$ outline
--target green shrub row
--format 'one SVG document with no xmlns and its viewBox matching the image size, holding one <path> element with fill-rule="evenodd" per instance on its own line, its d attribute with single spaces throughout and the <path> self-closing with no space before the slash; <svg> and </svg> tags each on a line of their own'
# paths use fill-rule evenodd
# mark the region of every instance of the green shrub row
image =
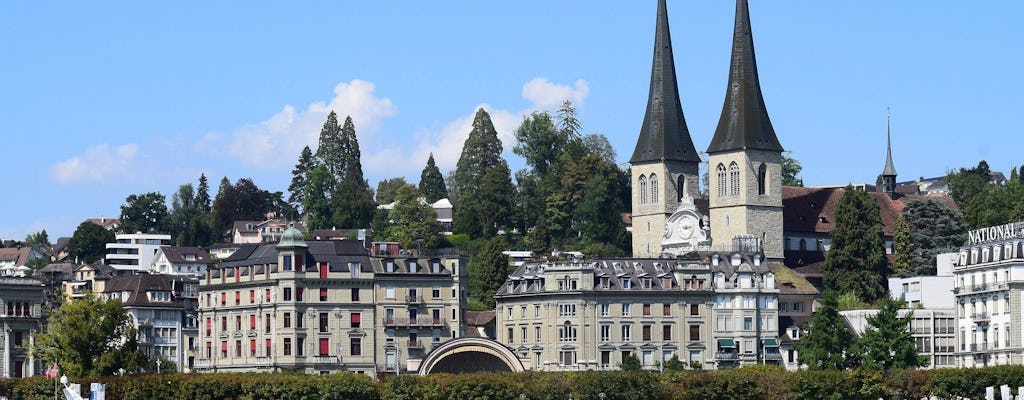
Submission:
<svg viewBox="0 0 1024 400">
<path fill-rule="evenodd" d="M 349 373 L 325 375 L 309 375 L 298 373 L 252 374 L 190 374 L 111 377 L 79 382 L 86 393 L 91 382 L 105 382 L 108 400 L 162 400 L 166 399 L 231 400 L 518 400 L 522 394 L 531 400 L 598 399 L 603 392 L 606 400 L 691 400 L 715 398 L 741 400 L 834 400 L 917 399 L 932 395 L 942 398 L 970 397 L 983 399 L 985 387 L 1006 384 L 1014 388 L 1024 385 L 1024 366 L 999 366 L 989 368 L 961 369 L 878 371 L 810 371 L 788 372 L 776 367 L 749 367 L 726 371 L 689 371 L 661 373 L 612 371 L 591 372 L 495 374 L 485 373 L 460 375 L 400 376 L 384 375 L 376 382 L 366 376 Z M 53 381 L 38 377 L 23 379 L 0 379 L 0 394 L 14 400 L 45 400 L 53 398 Z"/>
</svg>

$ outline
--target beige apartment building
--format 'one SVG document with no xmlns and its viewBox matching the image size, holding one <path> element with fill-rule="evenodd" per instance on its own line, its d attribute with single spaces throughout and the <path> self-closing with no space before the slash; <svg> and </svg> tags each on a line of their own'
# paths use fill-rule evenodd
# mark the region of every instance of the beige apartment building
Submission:
<svg viewBox="0 0 1024 400">
<path fill-rule="evenodd" d="M 287 229 L 278 244 L 244 245 L 217 267 L 210 270 L 200 284 L 200 354 L 195 366 L 198 371 L 265 371 L 294 370 L 315 373 L 346 371 L 374 374 L 386 370 L 408 370 L 410 357 L 418 357 L 425 345 L 433 341 L 435 329 L 446 328 L 436 336 L 440 342 L 459 334 L 448 329 L 461 321 L 461 300 L 452 301 L 451 288 L 456 285 L 455 295 L 462 298 L 461 281 L 451 271 L 464 271 L 460 262 L 437 258 L 370 256 L 360 241 L 304 241 L 299 230 Z M 433 310 L 442 310 L 446 320 L 435 324 Z M 433 287 L 443 287 L 442 296 L 434 297 Z M 448 323 L 452 311 L 457 323 Z M 395 316 L 389 322 L 385 315 Z"/>
</svg>

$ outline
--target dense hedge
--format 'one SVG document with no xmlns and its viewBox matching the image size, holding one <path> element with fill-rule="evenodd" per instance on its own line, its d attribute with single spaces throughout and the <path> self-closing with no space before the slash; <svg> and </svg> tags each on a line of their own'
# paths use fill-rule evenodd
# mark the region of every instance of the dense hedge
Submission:
<svg viewBox="0 0 1024 400">
<path fill-rule="evenodd" d="M 284 400 L 518 400 L 521 393 L 531 400 L 598 399 L 598 393 L 606 393 L 606 400 L 692 400 L 717 398 L 741 400 L 832 400 L 918 399 L 926 396 L 983 398 L 985 387 L 1006 384 L 1014 388 L 1024 385 L 1024 366 L 1000 366 L 992 368 L 890 371 L 809 371 L 789 372 L 773 367 L 749 367 L 727 371 L 694 371 L 657 373 L 641 372 L 604 372 L 489 374 L 410 376 L 385 376 L 377 383 L 366 376 L 349 373 L 326 375 L 309 375 L 298 373 L 254 374 L 190 374 L 111 377 L 95 380 L 107 384 L 107 400 L 162 400 L 166 399 L 225 400 L 279 399 Z M 0 395 L 19 400 L 45 400 L 53 398 L 53 381 L 38 377 L 23 379 L 0 379 Z M 90 381 L 81 381 L 83 390 L 87 392 Z"/>
</svg>

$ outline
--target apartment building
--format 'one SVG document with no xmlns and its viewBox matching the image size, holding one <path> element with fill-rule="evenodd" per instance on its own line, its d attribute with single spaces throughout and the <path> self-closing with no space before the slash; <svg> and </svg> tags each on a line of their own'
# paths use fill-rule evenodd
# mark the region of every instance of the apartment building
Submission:
<svg viewBox="0 0 1024 400">
<path fill-rule="evenodd" d="M 200 347 L 195 369 L 201 371 L 269 371 L 292 370 L 316 373 L 351 371 L 370 374 L 386 370 L 408 370 L 408 361 L 429 348 L 426 344 L 456 336 L 448 329 L 461 321 L 462 290 L 451 270 L 463 271 L 461 263 L 438 258 L 370 256 L 359 240 L 304 241 L 299 230 L 288 228 L 278 244 L 246 244 L 215 268 L 210 269 L 200 283 Z M 460 300 L 452 301 L 451 287 Z M 448 314 L 454 311 L 455 321 Z"/>
<path fill-rule="evenodd" d="M 41 373 L 41 363 L 33 358 L 30 352 L 33 334 L 39 332 L 42 326 L 42 304 L 44 300 L 44 285 L 39 279 L 23 277 L 0 276 L 0 311 L 0 378 L 17 378 L 33 376 Z"/>
<path fill-rule="evenodd" d="M 1024 344 L 1021 339 L 1022 321 L 1021 299 L 1024 286 L 1024 221 L 969 231 L 969 242 L 960 249 L 956 262 L 953 267 L 955 306 L 957 320 L 958 356 L 961 367 L 975 367 L 1024 363 Z"/>
<path fill-rule="evenodd" d="M 104 262 L 117 270 L 138 273 L 149 272 L 158 252 L 162 246 L 171 246 L 171 236 L 166 234 L 154 234 L 134 233 L 132 234 L 117 234 L 115 242 L 106 244 L 106 254 Z"/>
<path fill-rule="evenodd" d="M 695 253 L 674 259 L 611 259 L 560 263 L 526 262 L 512 273 L 497 293 L 496 330 L 497 340 L 511 348 L 534 369 L 549 371 L 616 369 L 625 357 L 636 356 L 645 369 L 655 369 L 674 356 L 691 366 L 707 369 L 725 369 L 762 362 L 779 364 L 783 363 L 778 344 L 778 293 L 773 274 L 761 253 Z"/>
<path fill-rule="evenodd" d="M 918 355 L 925 357 L 929 361 L 924 368 L 954 368 L 959 366 L 956 342 L 956 313 L 951 309 L 899 309 L 898 318 L 907 318 L 907 327 L 916 346 Z M 877 309 L 843 310 L 839 313 L 844 317 L 856 336 L 860 337 L 870 325 L 866 319 L 878 313 Z"/>
</svg>

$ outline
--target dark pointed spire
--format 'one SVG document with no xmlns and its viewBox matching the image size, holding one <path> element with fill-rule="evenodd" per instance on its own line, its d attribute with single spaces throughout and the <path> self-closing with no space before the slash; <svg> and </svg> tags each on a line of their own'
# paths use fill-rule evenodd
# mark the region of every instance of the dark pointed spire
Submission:
<svg viewBox="0 0 1024 400">
<path fill-rule="evenodd" d="M 775 133 L 766 108 L 759 83 L 747 0 L 737 0 L 737 4 L 729 79 L 725 101 L 717 128 L 708 148 L 709 153 L 720 152 L 743 149 L 756 149 L 782 152 L 784 150 Z"/>
<path fill-rule="evenodd" d="M 665 0 L 659 0 L 658 5 L 655 41 L 648 104 L 635 150 L 629 163 L 637 163 L 667 160 L 690 162 L 701 162 L 692 141 L 683 114 L 679 97 Z"/>
<path fill-rule="evenodd" d="M 886 161 L 884 169 L 881 175 L 883 176 L 892 176 L 896 177 L 897 173 L 894 167 L 891 151 L 891 112 L 887 111 L 887 150 Z"/>
</svg>

